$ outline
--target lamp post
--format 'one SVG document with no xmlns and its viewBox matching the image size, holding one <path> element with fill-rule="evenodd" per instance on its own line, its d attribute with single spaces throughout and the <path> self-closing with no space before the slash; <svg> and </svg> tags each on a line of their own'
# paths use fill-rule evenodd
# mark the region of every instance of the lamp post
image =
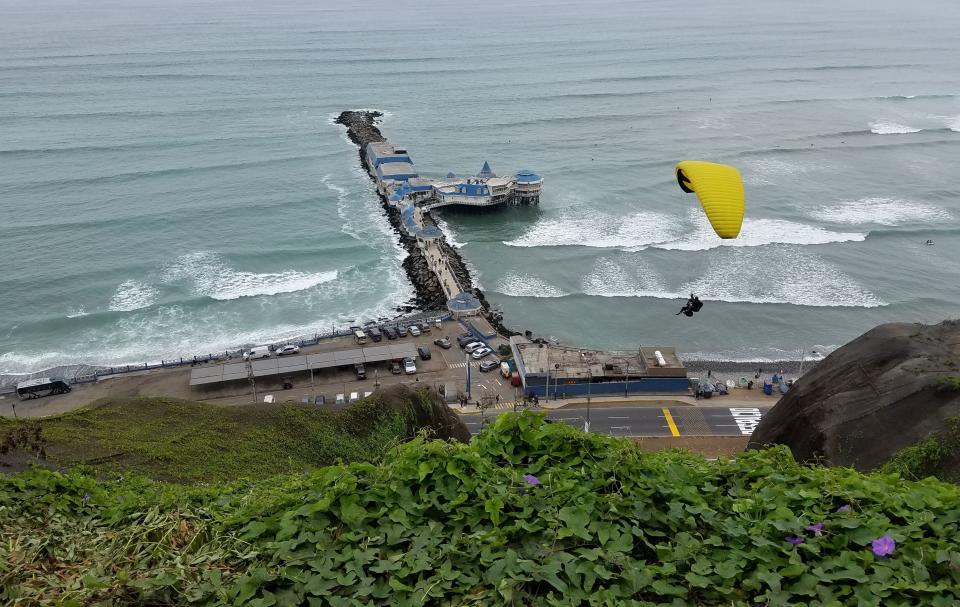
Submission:
<svg viewBox="0 0 960 607">
<path fill-rule="evenodd" d="M 587 403 L 587 417 L 584 428 L 585 433 L 590 431 L 590 422 L 591 424 L 590 414 L 592 379 L 592 371 L 588 368 L 588 380 Z"/>
</svg>

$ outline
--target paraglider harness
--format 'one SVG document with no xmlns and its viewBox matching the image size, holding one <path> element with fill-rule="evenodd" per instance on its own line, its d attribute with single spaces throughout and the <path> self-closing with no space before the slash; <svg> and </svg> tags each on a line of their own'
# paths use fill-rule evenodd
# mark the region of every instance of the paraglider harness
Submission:
<svg viewBox="0 0 960 607">
<path fill-rule="evenodd" d="M 692 317 L 695 312 L 699 312 L 703 306 L 703 302 L 691 292 L 691 295 L 687 302 L 676 315 L 684 314 L 688 317 Z"/>
</svg>

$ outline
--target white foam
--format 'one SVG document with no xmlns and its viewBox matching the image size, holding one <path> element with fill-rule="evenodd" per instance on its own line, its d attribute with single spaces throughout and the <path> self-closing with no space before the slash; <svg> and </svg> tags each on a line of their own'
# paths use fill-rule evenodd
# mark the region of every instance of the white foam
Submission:
<svg viewBox="0 0 960 607">
<path fill-rule="evenodd" d="M 617 260 L 606 258 L 599 259 L 592 272 L 583 279 L 582 286 L 585 294 L 607 297 L 644 297 L 685 300 L 690 292 L 696 292 L 703 300 L 731 302 L 791 304 L 814 307 L 876 307 L 887 305 L 836 267 L 813 254 L 796 247 L 779 246 L 765 250 L 729 251 L 709 257 L 706 270 L 701 276 L 678 285 L 667 286 L 666 278 L 655 273 L 640 260 L 632 257 Z"/>
<path fill-rule="evenodd" d="M 860 232 L 835 232 L 816 226 L 785 220 L 745 218 L 739 236 L 734 239 L 721 239 L 714 231 L 705 215 L 697 209 L 689 212 L 688 221 L 694 225 L 693 231 L 676 240 L 652 244 L 651 247 L 669 250 L 700 251 L 721 247 L 752 247 L 776 244 L 815 245 L 832 243 L 865 241 L 867 234 Z"/>
<path fill-rule="evenodd" d="M 514 247 L 581 246 L 600 248 L 614 248 L 635 249 L 678 236 L 677 222 L 676 218 L 658 212 L 638 212 L 623 216 L 617 216 L 597 214 L 585 214 L 567 211 L 557 218 L 540 220 L 526 234 L 503 244 Z"/>
<path fill-rule="evenodd" d="M 960 132 L 960 115 L 956 116 L 950 117 L 949 116 L 947 125 L 950 130 L 956 132 Z"/>
<path fill-rule="evenodd" d="M 530 274 L 513 272 L 511 271 L 504 275 L 498 284 L 496 291 L 505 295 L 517 297 L 554 298 L 563 297 L 567 295 L 562 289 Z"/>
<path fill-rule="evenodd" d="M 156 302 L 159 292 L 156 287 L 134 280 L 126 280 L 118 286 L 109 303 L 109 311 L 131 311 L 147 307 Z"/>
<path fill-rule="evenodd" d="M 80 306 L 74 307 L 69 308 L 66 315 L 67 318 L 77 318 L 82 317 L 88 315 L 88 312 L 85 311 L 84 306 Z"/>
<path fill-rule="evenodd" d="M 920 129 L 905 125 L 893 122 L 874 122 L 870 124 L 872 133 L 881 135 L 896 134 L 907 134 L 920 132 L 923 129 Z"/>
<path fill-rule="evenodd" d="M 185 280 L 191 282 L 195 294 L 218 300 L 230 300 L 239 298 L 288 293 L 309 289 L 337 279 L 338 270 L 309 273 L 292 270 L 274 273 L 259 273 L 239 271 L 229 267 L 215 252 L 198 252 L 182 256 L 163 271 L 162 278 L 165 282 L 176 282 Z"/>
<path fill-rule="evenodd" d="M 448 222 L 434 214 L 433 218 L 439 228 L 444 234 L 446 240 L 449 245 L 457 249 L 459 249 L 470 243 L 466 242 L 460 242 L 458 239 L 458 235 L 451 227 Z"/>
<path fill-rule="evenodd" d="M 853 201 L 846 201 L 833 205 L 821 207 L 812 213 L 813 217 L 826 222 L 851 225 L 871 225 L 896 226 L 905 224 L 932 223 L 951 219 L 951 214 L 944 209 L 924 203 L 899 199 L 869 197 Z"/>
</svg>

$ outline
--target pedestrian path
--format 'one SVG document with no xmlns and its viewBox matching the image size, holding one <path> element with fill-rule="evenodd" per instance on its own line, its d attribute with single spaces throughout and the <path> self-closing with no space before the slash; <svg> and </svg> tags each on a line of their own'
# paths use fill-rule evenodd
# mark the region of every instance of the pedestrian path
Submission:
<svg viewBox="0 0 960 607">
<path fill-rule="evenodd" d="M 453 369 L 462 369 L 466 368 L 467 364 L 466 362 L 460 362 L 456 363 L 448 363 L 448 368 Z M 469 364 L 472 368 L 479 369 L 479 363 L 471 361 Z"/>
</svg>

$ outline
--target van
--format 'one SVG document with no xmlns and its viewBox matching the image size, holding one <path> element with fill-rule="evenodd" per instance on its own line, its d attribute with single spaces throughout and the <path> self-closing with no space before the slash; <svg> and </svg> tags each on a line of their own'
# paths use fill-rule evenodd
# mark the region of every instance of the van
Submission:
<svg viewBox="0 0 960 607">
<path fill-rule="evenodd" d="M 382 334 L 380 330 L 376 326 L 371 326 L 366 329 L 366 333 L 367 332 L 371 338 L 373 342 L 381 342 L 382 338 Z"/>
<path fill-rule="evenodd" d="M 244 360 L 252 360 L 268 358 L 272 355 L 269 346 L 258 346 L 250 349 L 248 352 L 244 353 Z"/>
<path fill-rule="evenodd" d="M 363 363 L 358 363 L 354 365 L 355 374 L 358 380 L 366 379 L 366 374 L 365 367 Z"/>
<path fill-rule="evenodd" d="M 357 344 L 367 344 L 367 335 L 359 328 L 354 330 L 354 334 L 355 338 Z"/>
</svg>

